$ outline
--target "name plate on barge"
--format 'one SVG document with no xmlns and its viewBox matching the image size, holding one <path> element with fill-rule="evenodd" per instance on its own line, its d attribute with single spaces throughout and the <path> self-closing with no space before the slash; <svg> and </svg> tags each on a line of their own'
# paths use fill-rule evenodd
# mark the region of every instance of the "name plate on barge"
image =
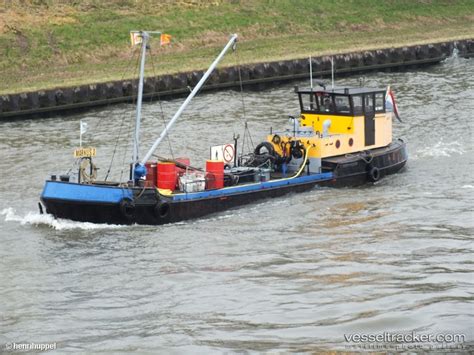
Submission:
<svg viewBox="0 0 474 355">
<path fill-rule="evenodd" d="M 81 148 L 76 148 L 74 151 L 74 157 L 77 158 L 88 158 L 95 157 L 96 155 L 96 148 L 92 147 L 79 147 Z"/>
</svg>

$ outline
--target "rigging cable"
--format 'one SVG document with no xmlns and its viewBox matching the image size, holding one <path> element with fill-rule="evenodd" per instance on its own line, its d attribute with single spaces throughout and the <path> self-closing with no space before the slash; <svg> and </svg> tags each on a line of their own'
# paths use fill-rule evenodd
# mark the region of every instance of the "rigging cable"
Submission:
<svg viewBox="0 0 474 355">
<path fill-rule="evenodd" d="M 122 75 L 120 79 L 120 82 L 123 83 L 126 74 L 130 69 L 132 66 L 133 60 L 138 51 L 134 50 L 132 52 L 127 64 L 126 65 Z M 95 131 L 97 131 L 97 130 L 100 126 L 104 117 L 104 115 L 99 118 L 99 121 L 95 127 Z"/>
<path fill-rule="evenodd" d="M 121 138 L 123 126 L 125 121 L 126 115 L 124 112 L 122 115 L 121 123 L 119 128 L 119 132 L 116 139 L 110 163 L 104 180 L 106 182 L 111 171 L 112 166 L 118 146 L 119 142 Z M 125 76 L 126 71 L 128 71 L 133 58 L 138 51 L 134 51 L 128 64 L 126 70 L 122 76 L 121 82 Z M 134 94 L 132 89 L 132 103 L 134 100 Z M 136 65 L 138 65 L 139 56 L 138 56 Z M 99 120 L 99 123 L 96 128 L 99 126 L 100 122 Z M 133 84 L 132 87 L 133 89 Z"/>
<path fill-rule="evenodd" d="M 251 145 L 249 150 L 253 150 L 254 146 L 255 147 L 252 139 L 250 131 L 248 127 L 248 124 L 246 116 L 246 110 L 244 98 L 243 88 L 243 84 L 242 80 L 240 55 L 239 55 L 238 51 L 234 51 L 236 52 L 236 58 L 239 80 L 240 92 L 243 111 L 244 127 L 244 131 L 243 138 L 241 155 L 245 154 L 244 153 L 244 149 L 246 141 L 246 134 L 248 133 L 249 138 L 249 142 Z"/>
<path fill-rule="evenodd" d="M 121 166 L 122 166 L 120 174 L 120 182 L 122 182 L 125 165 L 125 161 L 127 152 L 127 148 L 124 148 L 124 149 L 122 157 L 122 162 Z M 127 134 L 123 138 L 128 137 L 132 135 L 133 133 L 133 129 L 132 125 L 133 119 L 133 111 L 130 111 L 130 116 Z M 136 91 L 132 89 L 132 104 L 137 101 Z M 139 55 L 137 59 L 136 67 L 137 73 L 139 70 L 139 63 L 140 57 Z"/>
<path fill-rule="evenodd" d="M 120 174 L 120 182 L 124 181 L 123 180 L 123 175 L 125 166 L 125 161 L 127 153 L 127 149 L 125 148 L 123 152 L 122 161 L 121 167 L 122 166 Z M 126 133 L 125 137 L 130 136 L 133 134 L 133 128 L 132 124 L 133 120 L 133 112 L 131 112 L 128 128 L 127 135 Z M 135 98 L 133 99 L 136 99 L 136 95 Z"/>
<path fill-rule="evenodd" d="M 134 58 L 136 51 L 132 51 L 132 53 L 125 68 L 121 77 L 120 82 L 123 82 L 124 79 L 126 74 L 130 68 Z M 110 172 L 112 164 L 117 147 L 117 142 L 116 142 L 113 153 L 109 168 L 106 174 L 106 176 L 104 180 L 107 181 L 108 176 Z M 67 171 L 66 175 L 70 175 L 71 171 L 77 166 L 79 165 L 79 160 L 81 159 L 76 159 L 73 163 L 70 169 Z M 95 127 L 93 131 L 97 132 L 102 122 L 105 115 L 101 115 L 98 122 Z M 122 126 L 121 124 L 119 131 L 119 134 L 117 140 L 119 139 Z M 94 143 L 98 141 L 93 137 L 92 140 Z M 125 114 L 122 117 L 122 125 L 123 123 Z M 109 105 L 108 103 L 107 106 Z"/>
<path fill-rule="evenodd" d="M 153 73 L 154 83 L 154 88 L 152 94 L 150 98 L 150 102 L 152 102 L 154 94 L 156 93 L 156 79 L 157 77 L 155 69 L 154 59 L 151 50 L 150 51 L 150 55 Z M 156 96 L 160 107 L 161 115 L 162 120 L 165 127 L 167 126 L 168 122 L 166 121 L 163 108 L 159 93 L 158 92 Z M 166 136 L 171 154 L 173 161 L 174 159 L 174 155 L 169 134 L 167 131 Z"/>
</svg>

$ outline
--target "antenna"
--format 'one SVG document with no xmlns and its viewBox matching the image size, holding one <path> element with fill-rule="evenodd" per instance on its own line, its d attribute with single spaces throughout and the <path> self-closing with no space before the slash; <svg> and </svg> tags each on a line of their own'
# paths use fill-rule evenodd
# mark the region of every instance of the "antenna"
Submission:
<svg viewBox="0 0 474 355">
<path fill-rule="evenodd" d="M 332 90 L 334 90 L 334 60 L 332 56 L 331 59 L 331 69 L 332 85 Z"/>
<path fill-rule="evenodd" d="M 313 87 L 313 83 L 312 66 L 312 58 L 313 57 L 309 56 L 309 60 L 310 78 L 310 85 L 311 89 L 310 102 L 310 109 L 313 110 L 314 108 L 314 104 Z"/>
</svg>

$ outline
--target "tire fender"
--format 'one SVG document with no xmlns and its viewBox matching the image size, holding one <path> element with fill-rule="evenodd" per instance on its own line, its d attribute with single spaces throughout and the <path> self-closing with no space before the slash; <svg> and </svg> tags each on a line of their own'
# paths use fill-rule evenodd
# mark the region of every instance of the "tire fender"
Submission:
<svg viewBox="0 0 474 355">
<path fill-rule="evenodd" d="M 380 172 L 379 168 L 375 167 L 369 167 L 368 174 L 368 178 L 371 182 L 375 182 L 379 180 L 380 178 Z"/>
<path fill-rule="evenodd" d="M 259 144 L 258 144 L 255 149 L 254 152 L 255 155 L 262 155 L 261 149 L 264 148 L 268 151 L 268 155 L 269 155 L 273 156 L 275 152 L 274 146 L 271 143 L 267 142 L 263 142 Z"/>
<path fill-rule="evenodd" d="M 130 220 L 134 218 L 135 212 L 135 203 L 129 198 L 123 198 L 120 202 L 119 207 L 120 205 L 120 211 L 123 216 L 128 220 Z"/>
<path fill-rule="evenodd" d="M 155 205 L 154 209 L 155 217 L 159 219 L 167 218 L 169 216 L 170 212 L 170 203 L 166 201 L 160 201 Z"/>
</svg>

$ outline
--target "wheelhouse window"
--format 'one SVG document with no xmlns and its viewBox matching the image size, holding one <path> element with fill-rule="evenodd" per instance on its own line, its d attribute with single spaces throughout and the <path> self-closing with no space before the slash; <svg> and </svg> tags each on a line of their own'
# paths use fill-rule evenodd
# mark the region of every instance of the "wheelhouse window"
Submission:
<svg viewBox="0 0 474 355">
<path fill-rule="evenodd" d="M 299 92 L 300 107 L 302 112 L 326 114 L 349 115 L 363 115 L 365 108 L 373 112 L 375 107 L 374 105 L 375 93 L 361 93 L 352 95 L 347 88 L 345 93 L 339 92 L 327 92 L 323 91 L 309 92 Z M 384 98 L 383 93 L 379 92 L 377 98 L 377 110 L 381 104 L 382 111 L 384 108 Z"/>
<path fill-rule="evenodd" d="M 364 95 L 364 108 L 365 112 L 373 112 L 375 108 L 374 107 L 374 94 L 371 93 L 369 94 Z"/>
<path fill-rule="evenodd" d="M 350 114 L 351 112 L 350 107 L 350 103 L 349 96 L 336 95 L 334 98 L 335 98 L 335 105 L 336 111 L 337 113 L 346 114 Z"/>
<path fill-rule="evenodd" d="M 385 112 L 385 93 L 381 92 L 379 92 L 375 94 L 375 111 L 379 113 L 381 112 Z"/>
<path fill-rule="evenodd" d="M 300 101 L 301 111 L 316 111 L 318 110 L 315 93 L 300 93 L 299 95 Z"/>
<path fill-rule="evenodd" d="M 354 115 L 362 115 L 363 113 L 363 104 L 362 95 L 353 95 L 352 98 L 352 102 Z"/>
<path fill-rule="evenodd" d="M 322 113 L 334 113 L 334 106 L 333 97 L 330 95 L 326 93 L 320 93 L 318 96 L 319 105 Z"/>
</svg>

